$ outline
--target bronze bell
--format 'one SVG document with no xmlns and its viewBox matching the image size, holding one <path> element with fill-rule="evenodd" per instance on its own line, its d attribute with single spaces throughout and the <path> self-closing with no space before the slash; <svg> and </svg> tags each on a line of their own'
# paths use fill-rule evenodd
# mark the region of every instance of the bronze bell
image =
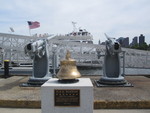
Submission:
<svg viewBox="0 0 150 113">
<path fill-rule="evenodd" d="M 61 81 L 66 82 L 67 80 L 67 82 L 71 81 L 70 82 L 78 81 L 77 77 L 78 78 L 82 76 L 81 75 L 76 66 L 76 61 L 73 59 L 71 59 L 71 55 L 69 51 L 67 51 L 66 58 L 66 59 L 60 62 L 60 69 L 56 76 L 58 77 L 59 81 L 63 82 Z"/>
</svg>

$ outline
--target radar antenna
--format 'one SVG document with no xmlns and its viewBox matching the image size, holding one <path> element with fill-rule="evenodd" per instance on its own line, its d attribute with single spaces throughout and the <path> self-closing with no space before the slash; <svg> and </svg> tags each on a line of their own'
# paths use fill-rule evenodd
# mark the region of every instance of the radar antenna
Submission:
<svg viewBox="0 0 150 113">
<path fill-rule="evenodd" d="M 77 22 L 73 22 L 72 20 L 73 30 L 75 33 L 77 30 L 76 26 Z"/>
</svg>

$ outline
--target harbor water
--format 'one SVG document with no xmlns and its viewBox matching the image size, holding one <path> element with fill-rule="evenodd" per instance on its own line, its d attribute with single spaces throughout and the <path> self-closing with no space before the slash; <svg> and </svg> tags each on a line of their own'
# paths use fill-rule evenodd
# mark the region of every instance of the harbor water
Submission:
<svg viewBox="0 0 150 113">
<path fill-rule="evenodd" d="M 125 68 L 125 75 L 150 75 L 150 69 L 148 68 Z M 32 67 L 12 67 L 11 69 L 10 67 L 10 71 L 9 69 L 11 75 L 31 75 L 32 73 Z M 88 69 L 90 68 L 85 69 L 85 68 L 83 69 L 79 69 L 79 71 L 81 74 L 82 75 L 92 75 L 90 76 L 95 75 L 103 75 L 103 70 L 104 69 L 100 68 L 101 69 L 97 68 Z M 4 69 L 2 68 L 0 68 L 0 75 L 3 75 L 4 73 Z M 123 70 L 121 67 L 121 72 L 122 74 Z M 53 70 L 51 68 L 51 74 Z"/>
<path fill-rule="evenodd" d="M 150 75 L 150 69 L 138 68 L 125 68 L 125 75 Z M 79 70 L 82 75 L 103 75 L 103 69 L 81 69 L 83 70 Z M 123 71 L 123 69 L 121 69 L 121 74 Z"/>
</svg>

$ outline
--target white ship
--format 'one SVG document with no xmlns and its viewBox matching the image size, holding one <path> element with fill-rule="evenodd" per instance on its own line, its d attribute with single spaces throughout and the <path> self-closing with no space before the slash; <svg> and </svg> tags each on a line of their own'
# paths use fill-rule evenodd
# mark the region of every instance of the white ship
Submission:
<svg viewBox="0 0 150 113">
<path fill-rule="evenodd" d="M 89 32 L 85 29 L 80 29 L 82 28 L 77 29 L 75 25 L 77 23 L 73 22 L 72 21 L 73 27 L 73 31 L 70 33 L 63 35 L 57 35 L 55 38 L 55 39 L 64 41 L 75 42 L 86 43 L 93 44 L 93 37 L 90 32 Z"/>
<path fill-rule="evenodd" d="M 74 22 L 72 22 L 73 24 L 73 31 L 70 33 L 63 35 L 57 35 L 49 41 L 55 45 L 56 53 L 58 55 L 58 59 L 60 60 L 64 59 L 66 52 L 68 49 L 71 53 L 72 57 L 73 58 L 77 61 L 77 65 L 81 67 L 85 67 L 83 66 L 90 67 L 100 67 L 102 66 L 101 61 L 99 61 L 97 53 L 96 45 L 93 44 L 93 37 L 90 32 L 89 32 L 85 29 L 81 29 L 80 27 L 77 31 L 77 29 Z"/>
<path fill-rule="evenodd" d="M 94 66 L 102 66 L 103 57 L 101 57 L 105 52 L 105 47 L 106 46 L 102 45 L 93 44 L 93 36 L 87 30 L 79 28 L 78 31 L 75 26 L 73 30 L 73 32 L 62 35 L 57 35 L 51 39 L 50 38 L 49 45 L 49 49 L 51 64 L 52 60 L 52 56 L 54 52 L 56 52 L 58 63 L 63 59 L 66 53 L 66 50 L 70 50 L 72 58 L 73 58 L 77 61 L 77 65 L 80 66 Z M 40 39 L 46 38 L 48 37 L 42 37 L 17 35 L 8 33 L 0 33 L 0 66 L 4 65 L 3 64 L 3 61 L 7 59 L 8 61 L 9 59 L 12 64 L 20 64 L 31 63 L 32 61 L 29 57 L 24 54 L 24 49 L 25 45 L 31 42 L 33 42 Z M 150 53 L 149 51 L 145 51 L 132 49 L 126 48 L 122 48 L 122 50 L 126 52 L 125 60 L 126 64 L 126 67 L 150 68 L 150 63 L 148 63 L 150 60 Z"/>
</svg>

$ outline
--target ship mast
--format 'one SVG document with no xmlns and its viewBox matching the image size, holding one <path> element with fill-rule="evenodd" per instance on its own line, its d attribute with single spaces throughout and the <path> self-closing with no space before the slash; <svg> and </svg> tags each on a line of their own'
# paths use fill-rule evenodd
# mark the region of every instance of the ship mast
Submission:
<svg viewBox="0 0 150 113">
<path fill-rule="evenodd" d="M 72 20 L 73 30 L 73 32 L 76 32 L 77 30 L 76 26 L 77 22 L 73 22 Z"/>
</svg>

